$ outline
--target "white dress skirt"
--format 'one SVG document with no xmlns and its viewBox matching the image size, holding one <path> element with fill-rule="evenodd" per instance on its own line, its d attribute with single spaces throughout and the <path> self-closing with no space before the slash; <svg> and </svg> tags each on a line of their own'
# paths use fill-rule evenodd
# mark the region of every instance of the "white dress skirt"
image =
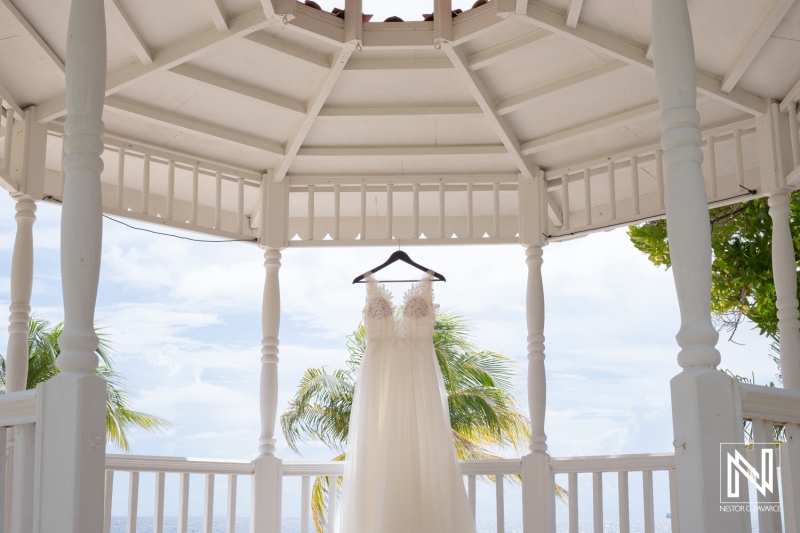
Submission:
<svg viewBox="0 0 800 533">
<path fill-rule="evenodd" d="M 367 275 L 367 298 L 364 314 L 366 349 L 361 365 L 351 412 L 341 508 L 340 533 L 474 533 L 475 528 L 454 447 L 445 388 L 433 345 L 433 332 L 437 306 L 433 302 L 432 273 L 428 272 L 425 278 L 413 285 L 405 295 L 401 311 L 395 314 L 391 294 L 371 276 Z"/>
</svg>

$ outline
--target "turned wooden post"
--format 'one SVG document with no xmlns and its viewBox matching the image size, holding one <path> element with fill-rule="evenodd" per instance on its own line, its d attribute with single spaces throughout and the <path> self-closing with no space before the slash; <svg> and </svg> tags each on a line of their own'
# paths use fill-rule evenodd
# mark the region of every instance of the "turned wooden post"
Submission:
<svg viewBox="0 0 800 533">
<path fill-rule="evenodd" d="M 106 382 L 93 373 L 99 363 L 95 350 L 99 341 L 94 330 L 94 314 L 99 276 L 102 239 L 102 211 L 100 175 L 103 168 L 102 114 L 104 102 L 106 70 L 106 38 L 103 0 L 72 0 L 67 45 L 66 78 L 67 117 L 64 126 L 66 135 L 64 168 L 66 173 L 61 226 L 61 268 L 64 304 L 65 326 L 59 341 L 62 350 L 57 363 L 62 373 L 37 388 L 38 408 L 36 439 L 36 493 L 34 503 L 34 531 L 38 533 L 81 533 L 101 531 L 103 524 L 103 489 L 105 453 L 105 414 Z"/>
<path fill-rule="evenodd" d="M 666 210 L 671 260 L 681 317 L 681 326 L 677 336 L 679 347 L 678 362 L 683 371 L 671 380 L 673 423 L 681 530 L 711 533 L 743 533 L 750 521 L 744 513 L 720 512 L 720 442 L 743 442 L 741 407 L 736 385 L 731 378 L 716 369 L 721 357 L 715 346 L 719 336 L 711 323 L 710 306 L 711 276 L 711 246 L 708 209 L 702 171 L 703 154 L 700 148 L 699 114 L 696 108 L 696 80 L 693 42 L 686 0 L 653 0 L 652 16 L 655 75 L 661 109 L 662 146 L 666 175 Z"/>
</svg>

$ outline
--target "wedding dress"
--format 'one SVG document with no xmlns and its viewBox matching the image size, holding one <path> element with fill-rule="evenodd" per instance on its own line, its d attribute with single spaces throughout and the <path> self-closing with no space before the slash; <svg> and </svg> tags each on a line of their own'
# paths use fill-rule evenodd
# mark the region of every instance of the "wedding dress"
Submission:
<svg viewBox="0 0 800 533">
<path fill-rule="evenodd" d="M 474 533 L 475 528 L 454 447 L 445 388 L 433 345 L 433 332 L 437 306 L 433 302 L 431 271 L 423 279 L 413 285 L 405 295 L 401 310 L 396 314 L 390 293 L 368 273 L 367 297 L 363 315 L 367 342 L 356 387 L 350 421 L 341 510 L 341 533 Z"/>
</svg>

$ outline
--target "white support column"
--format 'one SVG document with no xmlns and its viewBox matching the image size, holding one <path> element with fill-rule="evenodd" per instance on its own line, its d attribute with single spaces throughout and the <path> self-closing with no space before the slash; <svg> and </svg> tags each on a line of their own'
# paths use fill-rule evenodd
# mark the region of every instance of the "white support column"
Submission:
<svg viewBox="0 0 800 533">
<path fill-rule="evenodd" d="M 264 265 L 266 273 L 263 298 L 262 321 L 262 345 L 260 393 L 261 431 L 258 450 L 259 455 L 255 462 L 256 466 L 254 479 L 253 502 L 253 525 L 250 530 L 254 533 L 280 533 L 282 465 L 281 460 L 275 457 L 276 445 L 275 431 L 277 419 L 280 310 L 280 294 L 279 275 L 281 254 L 280 249 L 264 246 Z M 267 215 L 268 211 L 262 209 L 262 216 Z"/>
<path fill-rule="evenodd" d="M 64 126 L 66 135 L 65 186 L 62 210 L 61 254 L 65 325 L 59 341 L 62 350 L 58 362 L 61 374 L 38 387 L 38 405 L 36 439 L 36 491 L 34 503 L 34 533 L 81 533 L 103 530 L 106 382 L 93 373 L 99 363 L 95 350 L 99 341 L 94 330 L 94 313 L 99 275 L 102 238 L 102 210 L 100 176 L 103 166 L 102 116 L 106 75 L 106 38 L 103 0 L 72 0 L 67 43 L 66 86 L 67 118 Z"/>
<path fill-rule="evenodd" d="M 773 274 L 777 299 L 780 337 L 780 355 L 783 386 L 788 389 L 800 390 L 800 320 L 798 320 L 797 275 L 796 259 L 789 220 L 791 214 L 789 192 L 784 189 L 774 189 L 769 196 L 769 211 L 772 221 L 772 256 Z"/>
<path fill-rule="evenodd" d="M 710 309 L 711 269 L 711 242 L 706 194 L 701 167 L 703 156 L 700 146 L 699 115 L 696 109 L 696 89 L 694 51 L 688 8 L 685 0 L 652 0 L 653 44 L 656 81 L 661 109 L 662 144 L 666 178 L 666 208 L 671 260 L 681 316 L 681 327 L 676 339 L 681 348 L 677 361 L 684 370 L 671 380 L 674 438 L 681 530 L 711 533 L 744 533 L 747 521 L 744 513 L 725 513 L 720 511 L 720 442 L 743 442 L 741 406 L 734 380 L 716 369 L 721 357 L 715 347 L 718 336 L 711 322 Z"/>
<path fill-rule="evenodd" d="M 8 347 L 6 353 L 6 393 L 20 392 L 26 389 L 28 365 L 28 331 L 31 308 L 30 304 L 33 279 L 33 237 L 32 228 L 36 218 L 36 204 L 31 198 L 24 195 L 12 195 L 16 201 L 16 217 L 17 229 L 12 260 L 10 289 L 11 297 Z"/>
<path fill-rule="evenodd" d="M 10 289 L 11 295 L 9 334 L 8 345 L 6 353 L 6 393 L 12 393 L 26 390 L 28 370 L 28 331 L 31 308 L 30 304 L 33 278 L 33 239 L 32 228 L 35 220 L 36 204 L 30 197 L 20 194 L 12 195 L 16 201 L 16 215 L 17 229 L 12 260 Z M 33 497 L 35 431 L 33 423 L 22 426 L 17 426 L 8 432 L 7 447 L 7 458 L 12 467 L 8 472 L 12 477 L 11 490 L 8 495 L 11 533 L 31 531 L 33 516 Z"/>
<path fill-rule="evenodd" d="M 523 532 L 528 533 L 542 533 L 554 531 L 555 523 L 549 503 L 553 498 L 551 479 L 553 475 L 550 468 L 544 428 L 546 405 L 546 380 L 544 360 L 544 296 L 541 269 L 543 263 L 542 254 L 543 244 L 534 244 L 526 247 L 526 260 L 528 271 L 526 308 L 527 312 L 528 346 L 528 399 L 531 423 L 531 431 L 530 454 L 523 457 Z"/>
</svg>

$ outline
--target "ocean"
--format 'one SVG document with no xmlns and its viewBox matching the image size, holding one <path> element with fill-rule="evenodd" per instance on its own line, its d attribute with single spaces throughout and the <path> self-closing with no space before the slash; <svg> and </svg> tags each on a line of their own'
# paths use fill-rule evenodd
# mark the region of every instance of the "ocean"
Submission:
<svg viewBox="0 0 800 533">
<path fill-rule="evenodd" d="M 281 533 L 300 533 L 300 519 L 288 517 L 282 519 Z M 153 533 L 153 517 L 138 517 L 136 527 L 136 533 Z M 112 517 L 111 533 L 126 533 L 127 517 Z M 190 517 L 188 521 L 188 533 L 203 533 L 203 517 Z M 665 519 L 656 519 L 655 524 L 655 533 L 671 533 L 670 521 Z M 164 533 L 177 533 L 177 517 L 164 517 Z M 477 533 L 496 533 L 496 523 L 478 521 L 477 526 Z M 226 533 L 225 517 L 213 519 L 212 533 Z M 249 533 L 249 518 L 237 518 L 235 533 Z M 619 533 L 618 522 L 610 520 L 604 523 L 604 533 Z M 593 527 L 592 520 L 581 520 L 579 529 L 580 533 L 593 533 Z M 505 527 L 505 533 L 522 533 L 522 523 L 508 523 Z M 644 525 L 642 521 L 631 520 L 631 533 L 644 533 Z M 557 533 L 567 533 L 569 528 L 565 520 L 557 525 Z M 308 533 L 313 533 L 313 526 Z"/>
</svg>

